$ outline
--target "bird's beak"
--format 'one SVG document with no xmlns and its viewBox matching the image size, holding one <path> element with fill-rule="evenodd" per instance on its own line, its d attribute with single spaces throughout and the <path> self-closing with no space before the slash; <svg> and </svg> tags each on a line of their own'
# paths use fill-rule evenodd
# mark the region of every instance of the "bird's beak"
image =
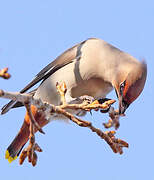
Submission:
<svg viewBox="0 0 154 180">
<path fill-rule="evenodd" d="M 124 114 L 126 110 L 129 106 L 129 104 L 124 100 L 123 95 L 123 94 L 120 95 L 116 89 L 115 87 L 115 90 L 117 97 L 119 100 L 119 115 L 124 115 Z"/>
<path fill-rule="evenodd" d="M 122 96 L 120 96 L 119 99 L 119 114 L 122 115 L 124 114 L 129 105 L 128 103 L 127 105 L 127 102 L 123 100 Z"/>
</svg>

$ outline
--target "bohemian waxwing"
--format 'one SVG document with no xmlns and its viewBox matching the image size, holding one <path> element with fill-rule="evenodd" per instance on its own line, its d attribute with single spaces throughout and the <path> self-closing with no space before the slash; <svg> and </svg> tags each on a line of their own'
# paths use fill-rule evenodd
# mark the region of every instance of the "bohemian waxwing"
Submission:
<svg viewBox="0 0 154 180">
<path fill-rule="evenodd" d="M 92 38 L 84 41 L 67 50 L 63 54 L 58 57 L 37 74 L 35 78 L 23 89 L 19 92 L 23 93 L 27 91 L 37 83 L 42 81 L 38 88 L 31 92 L 35 98 L 39 98 L 46 102 L 58 105 L 60 104 L 60 97 L 58 93 L 57 94 L 56 83 L 58 82 L 60 83 L 65 82 L 67 87 L 66 99 L 67 103 L 71 103 L 75 102 L 78 103 L 78 98 L 86 95 L 97 100 L 107 97 L 105 96 L 113 89 L 115 89 L 119 102 L 119 114 L 123 114 L 130 104 L 139 96 L 143 89 L 146 80 L 147 72 L 147 67 L 145 62 L 140 62 L 130 55 L 118 49 L 104 41 L 100 39 Z M 29 134 L 29 118 L 26 112 L 26 114 L 23 125 L 14 140 L 8 148 L 6 152 L 6 157 L 10 162 L 16 158 L 19 154 L 22 148 L 28 140 Z M 42 127 L 48 123 L 49 121 L 43 113 L 39 112 L 35 106 L 31 106 L 33 115 L 40 126 Z M 23 105 L 17 101 L 12 101 L 6 105 L 2 109 L 1 115 L 5 113 L 13 107 L 18 107 Z"/>
</svg>

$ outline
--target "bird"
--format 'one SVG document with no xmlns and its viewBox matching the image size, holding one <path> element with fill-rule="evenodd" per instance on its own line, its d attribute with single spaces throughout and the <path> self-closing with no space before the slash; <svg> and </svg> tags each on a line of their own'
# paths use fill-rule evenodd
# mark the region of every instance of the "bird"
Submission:
<svg viewBox="0 0 154 180">
<path fill-rule="evenodd" d="M 39 86 L 35 89 L 30 92 L 35 98 L 39 98 L 43 101 L 56 105 L 60 105 L 60 97 L 57 92 L 56 85 L 57 81 L 59 83 L 65 82 L 67 88 L 66 97 L 66 101 L 68 104 L 75 103 L 73 102 L 79 103 L 79 99 L 84 96 L 91 97 L 96 100 L 105 99 L 107 94 L 114 89 L 116 93 L 119 104 L 119 114 L 124 114 L 126 110 L 132 102 L 134 102 L 141 93 L 145 85 L 147 74 L 147 65 L 144 60 L 140 61 L 135 58 L 129 54 L 125 52 L 103 40 L 98 38 L 90 38 L 81 42 L 70 48 L 63 53 L 39 72 L 29 84 L 19 92 L 23 93 L 27 91 L 35 85 L 40 82 Z M 26 113 L 22 127 L 13 141 L 9 146 L 6 151 L 6 157 L 10 163 L 19 155 L 23 147 L 28 140 L 29 136 L 29 126 L 30 122 L 28 114 Z M 49 123 L 51 120 L 47 119 L 42 111 L 38 111 L 36 107 L 32 105 L 31 108 L 33 115 L 38 124 L 42 127 Z M 22 103 L 12 100 L 6 105 L 2 109 L 1 114 L 5 114 L 7 112 L 12 108 L 19 107 L 23 105 Z M 63 117 L 55 117 L 54 118 L 59 119 Z M 81 115 L 85 115 L 82 112 Z"/>
</svg>

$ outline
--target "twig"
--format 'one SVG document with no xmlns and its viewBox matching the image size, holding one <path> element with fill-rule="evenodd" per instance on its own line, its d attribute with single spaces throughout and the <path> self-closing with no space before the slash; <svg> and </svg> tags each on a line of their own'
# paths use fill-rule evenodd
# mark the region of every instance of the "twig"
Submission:
<svg viewBox="0 0 154 180">
<path fill-rule="evenodd" d="M 114 110 L 114 108 L 112 107 L 110 107 L 109 113 L 109 117 L 112 119 L 109 119 L 107 123 L 103 123 L 103 124 L 105 128 L 109 128 L 114 127 L 116 131 L 120 126 L 120 124 L 119 120 L 120 116 L 125 116 L 125 114 L 119 115 L 119 110 Z M 100 112 L 105 113 L 103 111 Z"/>
<path fill-rule="evenodd" d="M 95 132 L 99 136 L 107 142 L 113 151 L 113 152 L 122 154 L 123 153 L 122 148 L 124 147 L 128 147 L 128 143 L 120 139 L 116 139 L 114 135 L 115 133 L 115 131 L 110 131 L 106 133 L 102 132 L 101 130 L 94 127 L 91 122 L 85 121 L 79 119 L 73 115 L 65 111 L 63 111 L 63 113 L 61 108 L 60 111 L 57 113 L 61 113 L 77 124 L 80 126 L 84 127 L 88 127 L 91 131 Z M 110 100 L 108 101 L 107 101 L 103 104 L 99 104 L 94 102 L 94 103 L 88 105 L 84 105 L 84 103 L 80 105 L 80 109 L 86 110 L 97 109 L 106 109 L 110 107 L 110 105 L 114 103 L 116 101 L 114 100 Z M 67 90 L 67 89 L 63 88 L 66 87 L 65 83 L 64 83 L 60 86 L 59 84 L 59 87 L 57 89 L 59 93 L 59 94 L 63 96 L 63 102 L 64 102 L 61 107 L 62 108 L 64 104 L 66 106 L 65 94 Z M 70 108 L 74 108 L 74 106 L 73 106 Z M 75 106 L 76 107 L 77 107 L 77 103 Z M 79 107 L 78 108 L 79 110 Z M 110 116 L 111 118 L 111 115 Z"/>
<path fill-rule="evenodd" d="M 62 104 L 66 104 L 65 94 L 67 90 L 66 85 L 67 84 L 63 83 L 60 85 L 57 81 L 56 86 L 57 90 L 59 93 L 61 98 L 61 102 Z"/>
<path fill-rule="evenodd" d="M 42 152 L 42 150 L 38 145 L 36 142 L 33 147 L 33 158 L 31 162 L 33 166 L 35 166 L 37 162 L 37 158 L 38 160 L 37 155 L 35 151 Z M 22 165 L 24 161 L 27 157 L 29 155 L 30 147 L 29 145 L 28 147 L 23 150 L 19 158 L 19 164 Z"/>
<path fill-rule="evenodd" d="M 32 126 L 35 127 L 36 127 L 36 128 L 40 133 L 45 134 L 41 127 L 39 125 L 36 121 L 32 113 L 31 108 L 31 104 L 29 102 L 25 102 L 24 104 L 28 113 L 28 115 L 30 119 L 30 133 L 33 133 L 29 135 L 33 136 L 34 129 L 33 131 Z"/>
<path fill-rule="evenodd" d="M 34 128 L 38 129 L 40 132 L 44 132 L 42 130 L 37 123 L 34 118 L 30 107 L 32 105 L 36 106 L 39 110 L 44 112 L 47 117 L 51 117 L 53 113 L 60 114 L 68 118 L 73 122 L 82 127 L 87 127 L 93 132 L 94 132 L 103 139 L 104 139 L 114 152 L 117 153 L 122 154 L 123 152 L 122 148 L 124 147 L 128 147 L 128 143 L 120 139 L 115 138 L 115 131 L 103 132 L 99 129 L 94 127 L 91 122 L 82 120 L 78 118 L 66 110 L 71 109 L 77 110 L 80 109 L 85 111 L 89 111 L 93 109 L 95 110 L 100 109 L 105 110 L 103 109 L 107 109 L 116 101 L 114 100 L 109 100 L 102 104 L 95 103 L 89 104 L 84 102 L 81 104 L 67 104 L 65 98 L 65 94 L 67 90 L 66 87 L 65 82 L 61 85 L 57 84 L 57 90 L 61 96 L 61 100 L 62 104 L 60 106 L 56 106 L 52 104 L 49 104 L 45 102 L 43 102 L 39 99 L 35 99 L 30 95 L 25 93 L 21 94 L 17 92 L 16 93 L 6 92 L 2 90 L 0 90 L 0 97 L 16 100 L 22 102 L 25 106 L 27 110 L 28 114 L 30 118 L 30 138 L 29 136 L 30 141 L 29 146 L 25 149 L 22 152 L 20 156 L 20 162 L 18 163 L 22 164 L 27 156 L 28 156 L 28 160 L 33 164 L 31 165 L 36 165 L 37 160 L 37 156 L 35 152 L 36 151 L 42 152 L 40 151 L 42 151 L 40 147 L 35 143 Z"/>
<path fill-rule="evenodd" d="M 23 151 L 20 156 L 19 161 L 20 165 L 21 164 L 23 163 L 25 158 L 28 156 L 28 161 L 34 166 L 36 165 L 37 159 L 37 154 L 35 152 L 37 146 L 38 149 L 39 146 L 37 145 L 36 147 L 35 139 L 35 128 L 41 133 L 45 134 L 41 127 L 39 125 L 36 121 L 32 113 L 31 108 L 31 104 L 28 102 L 27 102 L 24 104 L 25 106 L 30 119 L 30 123 L 29 132 L 30 130 L 29 139 L 29 144 L 27 148 L 23 150 Z"/>
<path fill-rule="evenodd" d="M 0 77 L 1 77 L 5 79 L 9 79 L 11 76 L 8 72 L 8 68 L 4 68 L 0 70 Z"/>
</svg>

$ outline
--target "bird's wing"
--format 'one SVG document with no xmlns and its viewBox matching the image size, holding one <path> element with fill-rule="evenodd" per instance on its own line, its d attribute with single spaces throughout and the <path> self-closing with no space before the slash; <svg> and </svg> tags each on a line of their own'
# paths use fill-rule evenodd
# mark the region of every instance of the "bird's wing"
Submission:
<svg viewBox="0 0 154 180">
<path fill-rule="evenodd" d="M 31 82 L 25 87 L 20 91 L 20 93 L 24 93 L 25 92 L 35 85 L 39 82 L 46 79 L 59 69 L 67 65 L 68 64 L 73 62 L 73 60 L 78 59 L 81 55 L 81 49 L 83 45 L 86 41 L 86 40 L 82 42 L 65 51 L 64 53 L 57 57 L 54 61 L 49 64 L 39 72 Z M 19 102 L 17 105 L 17 101 L 14 101 L 12 100 L 2 108 L 1 114 L 5 114 L 7 112 L 13 107 L 17 107 L 19 106 Z M 21 106 L 21 103 L 20 104 Z"/>
</svg>

